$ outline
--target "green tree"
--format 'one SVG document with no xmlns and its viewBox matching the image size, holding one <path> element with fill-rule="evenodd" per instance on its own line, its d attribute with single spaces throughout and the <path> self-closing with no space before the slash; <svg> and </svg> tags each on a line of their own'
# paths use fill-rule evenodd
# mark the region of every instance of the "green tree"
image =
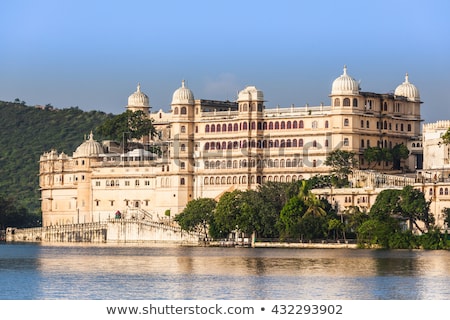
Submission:
<svg viewBox="0 0 450 320">
<path fill-rule="evenodd" d="M 175 217 L 175 221 L 179 224 L 182 229 L 188 231 L 195 231 L 202 232 L 207 239 L 209 224 L 210 226 L 212 222 L 214 217 L 214 211 L 216 206 L 216 202 L 214 199 L 206 198 L 200 198 L 189 201 L 183 211 Z"/>
<path fill-rule="evenodd" d="M 444 221 L 447 225 L 447 229 L 448 228 L 450 227 L 450 208 L 444 208 L 442 211 L 442 212 L 444 216 Z"/>
<path fill-rule="evenodd" d="M 128 110 L 120 114 L 115 116 L 104 121 L 101 125 L 96 128 L 98 132 L 105 137 L 117 141 L 122 141 L 126 144 L 129 139 L 140 139 L 145 136 L 156 136 L 156 131 L 151 120 L 142 110 L 134 111 Z"/>
<path fill-rule="evenodd" d="M 40 226 L 41 222 L 40 217 L 37 215 L 29 212 L 12 198 L 8 198 L 4 196 L 0 196 L 0 230 L 4 230 L 8 227 L 15 227 L 19 228 Z"/>
<path fill-rule="evenodd" d="M 348 185 L 348 176 L 353 172 L 353 168 L 357 166 L 357 161 L 355 157 L 355 153 L 353 152 L 338 149 L 329 153 L 325 161 L 325 165 L 330 166 L 332 174 L 337 178 L 336 182 L 337 186 L 343 186 Z"/>
<path fill-rule="evenodd" d="M 393 169 L 397 170 L 400 169 L 401 165 L 401 160 L 407 159 L 409 157 L 409 153 L 410 153 L 407 147 L 402 143 L 402 144 L 395 145 L 390 151 L 391 153 L 393 165 Z"/>
<path fill-rule="evenodd" d="M 448 128 L 446 132 L 442 135 L 441 139 L 443 144 L 448 145 L 450 144 L 450 128 Z"/>
<path fill-rule="evenodd" d="M 390 149 L 377 146 L 378 147 L 369 147 L 365 149 L 363 154 L 364 158 L 368 161 L 369 168 L 372 163 L 372 168 L 376 166 L 378 164 L 376 163 L 381 163 L 384 169 L 385 163 L 386 162 L 392 162 L 392 153 Z"/>
<path fill-rule="evenodd" d="M 239 222 L 240 210 L 241 212 L 242 196 L 243 192 L 239 190 L 235 190 L 233 191 L 224 193 L 219 200 L 217 204 L 215 213 L 214 218 L 214 233 L 213 237 L 224 237 L 232 232 L 240 229 Z"/>
<path fill-rule="evenodd" d="M 420 231 L 423 233 L 425 231 L 418 225 L 417 221 L 422 221 L 425 225 L 426 229 L 429 230 L 431 225 L 433 225 L 435 221 L 433 216 L 430 212 L 430 201 L 426 201 L 425 196 L 420 190 L 415 189 L 411 186 L 405 186 L 401 191 L 400 196 L 399 203 L 401 211 L 401 215 L 409 221 L 409 225 L 412 230 L 413 224 Z"/>
<path fill-rule="evenodd" d="M 281 239 L 292 238 L 299 238 L 301 235 L 301 220 L 307 208 L 306 207 L 304 200 L 297 196 L 291 198 L 281 210 L 279 219 L 277 223 L 277 227 L 279 231 Z"/>
</svg>

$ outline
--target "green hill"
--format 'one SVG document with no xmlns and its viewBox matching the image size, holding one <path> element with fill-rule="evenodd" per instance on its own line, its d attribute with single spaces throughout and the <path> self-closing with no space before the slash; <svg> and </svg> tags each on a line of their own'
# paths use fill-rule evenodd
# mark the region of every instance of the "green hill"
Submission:
<svg viewBox="0 0 450 320">
<path fill-rule="evenodd" d="M 22 102 L 0 102 L 0 160 L 0 195 L 15 199 L 16 203 L 28 209 L 30 213 L 36 214 L 40 212 L 39 191 L 39 158 L 41 154 L 52 149 L 72 155 L 73 151 L 83 142 L 84 136 L 93 130 L 109 117 L 114 115 L 96 111 L 85 112 L 76 107 L 61 109 L 56 109 L 50 106 L 40 108 L 27 106 Z"/>
</svg>

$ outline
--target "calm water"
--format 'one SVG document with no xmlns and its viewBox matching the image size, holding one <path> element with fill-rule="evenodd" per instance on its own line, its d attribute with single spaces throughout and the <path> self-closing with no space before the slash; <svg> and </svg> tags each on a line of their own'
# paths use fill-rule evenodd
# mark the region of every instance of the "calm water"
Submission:
<svg viewBox="0 0 450 320">
<path fill-rule="evenodd" d="M 0 299 L 115 299 L 228 299 L 340 299 L 450 299 L 450 251 L 411 251 L 395 250 L 391 251 L 338 249 L 275 249 L 220 248 L 131 246 L 90 245 L 0 244 Z"/>
</svg>

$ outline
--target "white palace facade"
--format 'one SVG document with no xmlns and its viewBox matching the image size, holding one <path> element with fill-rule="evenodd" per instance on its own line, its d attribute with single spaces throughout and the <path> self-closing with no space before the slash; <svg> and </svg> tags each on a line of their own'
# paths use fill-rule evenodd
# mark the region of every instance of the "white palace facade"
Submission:
<svg viewBox="0 0 450 320">
<path fill-rule="evenodd" d="M 145 217 L 155 220 L 180 213 L 190 200 L 202 197 L 219 198 L 225 191 L 253 189 L 267 181 L 289 182 L 321 174 L 328 174 L 331 169 L 323 164 L 328 154 L 337 148 L 357 153 L 360 169 L 368 169 L 369 165 L 362 155 L 366 148 L 376 146 L 391 148 L 398 144 L 405 144 L 411 152 L 408 160 L 402 162 L 403 172 L 413 172 L 422 166 L 420 95 L 418 89 L 406 78 L 393 92 L 384 94 L 361 91 L 359 83 L 349 76 L 345 66 L 343 74 L 332 82 L 330 105 L 266 108 L 263 91 L 249 85 L 239 92 L 236 101 L 222 101 L 195 99 L 192 91 L 183 83 L 173 94 L 170 111 L 150 112 L 149 97 L 139 89 L 129 96 L 126 110 L 142 110 L 152 118 L 159 136 L 146 138 L 133 150 L 124 153 L 119 143 L 111 141 L 97 142 L 92 134 L 70 155 L 51 150 L 40 157 L 40 184 L 42 203 L 43 225 L 93 222 L 112 218 L 118 211 L 123 216 Z M 150 152 L 155 147 L 162 151 L 157 154 Z M 384 163 L 377 167 L 387 169 Z"/>
</svg>

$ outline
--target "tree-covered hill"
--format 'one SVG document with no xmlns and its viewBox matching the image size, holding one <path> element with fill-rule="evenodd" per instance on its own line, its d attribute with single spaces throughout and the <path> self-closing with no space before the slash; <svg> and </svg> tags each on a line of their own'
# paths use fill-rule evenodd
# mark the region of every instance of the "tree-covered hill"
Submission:
<svg viewBox="0 0 450 320">
<path fill-rule="evenodd" d="M 24 102 L 0 102 L 0 196 L 16 199 L 18 205 L 23 206 L 32 213 L 40 213 L 39 190 L 39 158 L 42 153 L 55 149 L 59 152 L 63 151 L 70 156 L 83 141 L 84 136 L 97 127 L 105 120 L 114 115 L 96 111 L 85 112 L 76 107 L 58 109 L 48 106 L 41 108 L 26 106 Z"/>
</svg>

